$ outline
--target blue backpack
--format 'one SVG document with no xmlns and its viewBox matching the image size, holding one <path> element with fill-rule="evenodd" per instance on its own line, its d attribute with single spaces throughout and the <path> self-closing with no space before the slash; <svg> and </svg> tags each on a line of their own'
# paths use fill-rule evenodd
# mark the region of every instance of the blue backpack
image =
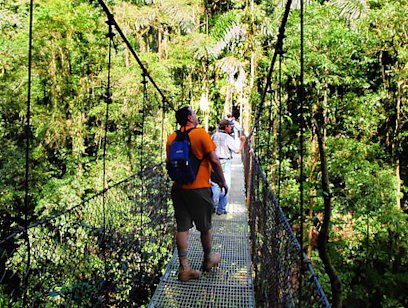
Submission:
<svg viewBox="0 0 408 308">
<path fill-rule="evenodd" d="M 172 180 L 183 184 L 188 183 L 194 181 L 198 172 L 201 162 L 197 157 L 192 153 L 190 140 L 188 134 L 194 128 L 190 128 L 184 132 L 177 130 L 175 131 L 177 135 L 174 141 L 171 143 L 170 148 L 169 159 L 166 164 L 166 167 L 169 175 Z"/>
</svg>

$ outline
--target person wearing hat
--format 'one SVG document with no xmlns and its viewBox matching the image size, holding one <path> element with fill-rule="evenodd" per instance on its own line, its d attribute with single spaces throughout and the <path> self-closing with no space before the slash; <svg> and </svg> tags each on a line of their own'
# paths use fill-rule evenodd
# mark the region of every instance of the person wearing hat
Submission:
<svg viewBox="0 0 408 308">
<path fill-rule="evenodd" d="M 216 133 L 211 136 L 216 146 L 215 153 L 218 157 L 220 161 L 222 167 L 225 180 L 228 187 L 230 187 L 231 181 L 231 165 L 232 153 L 240 153 L 244 146 L 246 138 L 243 136 L 240 137 L 240 147 L 237 146 L 234 139 L 231 135 L 232 129 L 232 123 L 226 119 L 222 119 L 219 124 L 219 129 Z M 218 215 L 227 214 L 228 196 L 228 191 L 226 195 L 219 189 L 218 185 L 212 185 L 213 196 L 214 200 L 215 210 Z"/>
</svg>

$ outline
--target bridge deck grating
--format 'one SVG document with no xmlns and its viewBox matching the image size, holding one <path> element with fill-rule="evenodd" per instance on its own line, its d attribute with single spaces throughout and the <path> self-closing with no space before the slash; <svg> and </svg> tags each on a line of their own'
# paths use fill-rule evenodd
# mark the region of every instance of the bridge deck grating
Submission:
<svg viewBox="0 0 408 308">
<path fill-rule="evenodd" d="M 227 215 L 213 215 L 213 252 L 221 252 L 222 260 L 218 267 L 207 273 L 203 272 L 199 279 L 181 283 L 177 278 L 179 264 L 176 250 L 168 265 L 165 273 L 150 302 L 149 307 L 255 307 L 254 295 L 252 281 L 250 252 L 249 247 L 249 235 L 247 219 L 247 212 L 245 207 L 243 169 L 239 157 L 234 157 L 232 164 L 232 182 L 230 194 L 230 202 Z M 203 256 L 199 232 L 194 229 L 190 231 L 188 256 L 191 266 L 196 269 L 200 269 Z"/>
</svg>

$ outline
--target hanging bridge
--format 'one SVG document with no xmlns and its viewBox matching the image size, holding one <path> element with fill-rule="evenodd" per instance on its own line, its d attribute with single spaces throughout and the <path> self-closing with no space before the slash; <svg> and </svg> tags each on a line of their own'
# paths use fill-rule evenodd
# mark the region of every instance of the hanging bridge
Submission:
<svg viewBox="0 0 408 308">
<path fill-rule="evenodd" d="M 141 111 L 142 121 L 140 148 L 140 171 L 114 184 L 108 185 L 106 170 L 106 153 L 108 129 L 106 125 L 103 146 L 103 187 L 99 192 L 87 197 L 81 202 L 34 222 L 22 219 L 20 224 L 11 226 L 9 235 L 0 240 L 0 303 L 9 306 L 132 306 L 167 307 L 330 307 L 329 303 L 310 261 L 303 252 L 303 243 L 297 239 L 273 191 L 256 153 L 257 120 L 254 125 L 242 154 L 234 158 L 230 207 L 230 214 L 214 217 L 213 249 L 223 254 L 220 266 L 195 281 L 181 282 L 177 280 L 177 253 L 174 249 L 173 233 L 175 229 L 170 196 L 171 183 L 168 179 L 162 162 L 155 163 L 144 156 L 144 124 L 147 118 L 144 106 Z M 148 85 L 152 86 L 162 98 L 162 123 L 167 111 L 175 109 L 152 78 L 103 1 L 98 1 L 108 16 L 109 66 L 110 71 L 114 31 L 119 34 L 140 66 L 143 78 L 144 102 L 148 99 Z M 259 119 L 270 85 L 273 68 L 277 58 L 281 59 L 285 25 L 289 12 L 291 1 L 287 1 L 273 57 L 256 118 Z M 188 254 L 193 267 L 198 268 L 203 257 L 198 232 L 193 230 L 190 234 Z M 26 169 L 26 207 L 29 207 L 29 138 L 27 138 Z M 109 73 L 106 95 L 106 124 L 109 120 L 109 107 L 112 100 Z M 27 108 L 26 136 L 30 136 L 30 93 Z M 165 131 L 162 124 L 159 134 L 163 143 Z M 163 159 L 163 149 L 159 157 Z"/>
</svg>

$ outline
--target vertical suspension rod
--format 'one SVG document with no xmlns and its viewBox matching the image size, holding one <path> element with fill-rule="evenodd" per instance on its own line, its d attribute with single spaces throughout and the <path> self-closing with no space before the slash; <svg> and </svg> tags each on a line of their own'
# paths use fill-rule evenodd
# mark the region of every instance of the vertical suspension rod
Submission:
<svg viewBox="0 0 408 308">
<path fill-rule="evenodd" d="M 26 159 L 25 168 L 25 181 L 24 185 L 25 189 L 25 196 L 24 200 L 25 208 L 25 214 L 24 212 L 26 222 L 28 221 L 29 199 L 29 175 L 30 153 L 30 137 L 31 133 L 30 131 L 31 109 L 31 94 L 32 72 L 32 36 L 33 28 L 32 30 L 33 24 L 33 0 L 30 1 L 29 34 L 28 59 L 28 81 L 27 102 L 26 119 L 25 132 L 26 142 L 25 161 Z"/>
<path fill-rule="evenodd" d="M 106 161 L 107 139 L 109 120 L 109 107 L 112 101 L 111 94 L 111 63 L 112 51 L 113 39 L 114 35 L 112 27 L 113 26 L 112 22 L 109 18 L 106 22 L 108 24 L 109 30 L 108 34 L 105 36 L 109 39 L 108 60 L 108 72 L 107 85 L 105 97 L 106 102 L 105 121 L 103 148 L 103 175 L 102 179 L 103 181 L 102 200 L 103 222 L 102 248 L 104 263 L 104 275 L 105 273 L 104 282 L 104 289 L 107 285 L 107 276 L 108 268 L 107 270 L 106 251 L 106 200 L 105 196 L 107 188 L 106 171 Z M 109 303 L 108 295 L 109 293 L 107 289 L 105 289 L 105 303 Z"/>
<path fill-rule="evenodd" d="M 267 148 L 265 160 L 266 165 L 265 168 L 265 175 L 267 182 L 268 180 L 268 176 L 270 161 L 269 157 L 270 155 L 270 148 L 272 129 L 272 117 L 273 105 L 272 103 L 274 99 L 274 92 L 271 88 L 270 93 L 271 100 L 270 98 L 270 104 L 268 112 L 268 125 L 267 144 Z M 274 123 L 274 118 L 273 121 Z"/>
<path fill-rule="evenodd" d="M 141 134 L 140 153 L 140 171 L 142 179 L 141 192 L 143 198 L 144 189 L 143 184 L 143 171 L 144 165 L 143 167 L 144 162 L 143 159 L 144 139 L 144 129 L 145 115 L 145 111 L 147 99 L 147 82 L 146 78 L 147 76 L 145 72 L 144 70 L 142 73 L 143 96 L 142 113 L 142 130 Z"/>
<path fill-rule="evenodd" d="M 106 35 L 109 39 L 108 63 L 108 73 L 106 93 L 105 95 L 106 99 L 105 122 L 104 134 L 103 151 L 103 199 L 102 197 L 103 203 L 103 215 L 104 237 L 105 237 L 106 216 L 105 213 L 105 192 L 107 188 L 106 182 L 106 159 L 107 141 L 109 114 L 109 106 L 112 102 L 111 91 L 111 61 L 112 47 L 114 34 L 112 30 L 112 22 L 108 19 L 107 23 L 109 27 L 109 31 L 107 35 Z"/>
<path fill-rule="evenodd" d="M 26 304 L 27 298 L 27 289 L 29 276 L 30 272 L 31 256 L 31 250 L 27 227 L 29 224 L 29 209 L 30 205 L 29 198 L 29 180 L 30 151 L 30 139 L 31 131 L 30 127 L 31 111 L 31 94 L 32 72 L 32 51 L 33 29 L 33 11 L 34 5 L 33 0 L 30 0 L 29 19 L 29 31 L 28 54 L 28 78 L 27 101 L 26 118 L 25 135 L 26 139 L 25 160 L 25 178 L 24 187 L 25 191 L 24 202 L 24 237 L 26 241 L 27 245 L 27 268 L 26 272 L 24 276 L 24 283 L 23 306 L 27 305 Z"/>
<path fill-rule="evenodd" d="M 300 287 L 299 291 L 300 297 L 300 301 L 302 298 L 302 275 L 304 263 L 303 256 L 303 252 L 304 212 L 304 132 L 305 128 L 304 111 L 304 101 L 305 97 L 304 86 L 304 0 L 300 0 L 300 87 L 299 91 L 300 107 L 300 159 L 300 221 L 301 219 L 300 226 L 300 277 L 299 281 Z"/>
<path fill-rule="evenodd" d="M 140 206 L 140 242 L 142 247 L 144 244 L 143 232 L 144 228 L 143 223 L 144 207 L 143 209 L 144 203 L 144 176 L 143 172 L 144 166 L 143 154 L 144 146 L 144 131 L 145 115 L 145 111 L 147 99 L 147 83 L 145 71 L 143 71 L 142 74 L 143 96 L 142 111 L 142 125 L 141 129 L 140 150 L 140 182 L 141 180 L 140 189 L 141 189 L 139 202 Z M 139 274 L 139 281 L 141 282 L 143 278 L 142 264 L 144 263 L 144 257 L 142 253 L 141 255 L 140 267 Z"/>
<path fill-rule="evenodd" d="M 281 173 L 282 165 L 282 54 L 280 54 L 279 59 L 279 72 L 278 81 L 279 87 L 278 85 L 279 107 L 279 119 L 278 140 L 278 180 L 277 199 L 279 205 L 280 203 L 281 183 L 281 179 L 282 171 Z"/>
</svg>

